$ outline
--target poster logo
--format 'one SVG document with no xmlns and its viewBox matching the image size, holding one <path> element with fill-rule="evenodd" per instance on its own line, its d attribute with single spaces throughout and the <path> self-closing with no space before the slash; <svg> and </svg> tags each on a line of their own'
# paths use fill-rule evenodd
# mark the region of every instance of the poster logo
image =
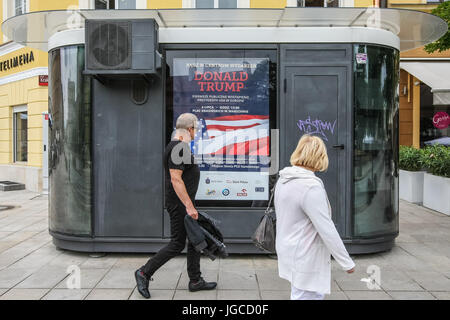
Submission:
<svg viewBox="0 0 450 320">
<path fill-rule="evenodd" d="M 442 112 L 437 112 L 433 117 L 433 125 L 438 129 L 446 129 L 450 124 L 450 117 L 446 112 L 440 111 Z"/>
<path fill-rule="evenodd" d="M 246 197 L 248 196 L 247 191 L 246 189 L 242 189 L 240 193 L 239 191 L 237 194 L 237 196 Z"/>
<path fill-rule="evenodd" d="M 265 188 L 263 187 L 255 187 L 255 192 L 264 192 Z"/>
<path fill-rule="evenodd" d="M 223 188 L 222 193 L 224 196 L 228 196 L 230 194 L 230 190 L 228 189 L 224 189 Z"/>
<path fill-rule="evenodd" d="M 207 196 L 211 196 L 216 194 L 216 191 L 214 190 L 207 189 L 206 194 Z"/>
<path fill-rule="evenodd" d="M 208 178 L 206 178 L 205 182 L 206 184 L 210 184 L 210 179 Z"/>
</svg>

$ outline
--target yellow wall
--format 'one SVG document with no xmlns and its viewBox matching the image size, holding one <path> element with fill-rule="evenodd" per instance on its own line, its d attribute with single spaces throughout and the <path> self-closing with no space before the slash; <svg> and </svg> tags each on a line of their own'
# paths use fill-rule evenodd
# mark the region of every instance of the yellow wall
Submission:
<svg viewBox="0 0 450 320">
<path fill-rule="evenodd" d="M 30 12 L 38 11 L 53 10 L 62 10 L 66 9 L 70 6 L 78 6 L 79 2 L 78 0 L 29 0 L 30 2 Z"/>
<path fill-rule="evenodd" d="M 401 5 L 408 4 L 425 4 L 428 2 L 425 0 L 388 0 L 388 7 L 389 5 L 398 4 L 403 4 Z"/>
<path fill-rule="evenodd" d="M 34 57 L 34 61 L 27 64 L 6 70 L 0 71 L 0 78 L 6 76 L 18 73 L 27 70 L 38 67 L 47 67 L 48 61 L 48 54 L 45 52 L 37 49 L 33 49 L 28 47 L 23 47 L 25 48 L 20 49 L 8 54 L 0 56 L 0 63 L 14 58 L 15 57 L 19 57 L 20 55 L 28 53 L 29 55 L 32 50 Z"/>
<path fill-rule="evenodd" d="M 150 9 L 167 9 L 178 8 L 182 8 L 182 0 L 147 0 L 147 7 Z"/>
<path fill-rule="evenodd" d="M 3 1 L 0 1 L 0 46 L 3 42 L 3 33 L 1 29 L 1 23 L 3 23 Z"/>
<path fill-rule="evenodd" d="M 39 86 L 39 78 L 37 76 L 10 83 L 0 86 L 0 164 L 11 164 L 13 161 L 13 144 L 12 121 L 12 115 L 13 107 L 19 105 L 27 105 L 28 119 L 28 166 L 41 167 L 42 163 L 42 112 L 46 112 L 48 108 L 48 87 Z"/>
<path fill-rule="evenodd" d="M 250 7 L 253 8 L 285 8 L 287 3 L 287 1 L 285 0 L 250 0 Z"/>
<path fill-rule="evenodd" d="M 42 167 L 42 112 L 48 111 L 48 92 L 47 87 L 39 86 L 38 77 L 34 77 L 5 84 L 0 87 L 0 164 L 9 164 L 13 163 L 13 144 L 12 121 L 12 112 L 13 106 L 22 105 L 27 105 L 28 115 L 28 166 Z M 7 76 L 16 74 L 27 70 L 39 67 L 47 67 L 48 61 L 48 53 L 39 50 L 25 47 L 0 57 L 0 63 L 23 54 L 33 52 L 34 57 L 34 61 L 8 70 L 0 71 L 0 78 Z"/>
<path fill-rule="evenodd" d="M 374 0 L 354 0 L 354 7 L 372 7 L 374 4 Z"/>
</svg>

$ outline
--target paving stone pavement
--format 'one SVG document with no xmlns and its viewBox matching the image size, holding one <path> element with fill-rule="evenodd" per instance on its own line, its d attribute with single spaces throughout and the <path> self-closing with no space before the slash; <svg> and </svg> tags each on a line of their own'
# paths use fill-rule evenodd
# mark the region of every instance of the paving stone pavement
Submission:
<svg viewBox="0 0 450 320">
<path fill-rule="evenodd" d="M 144 300 L 137 291 L 133 273 L 135 269 L 144 263 L 153 254 L 107 254 L 96 258 L 88 254 L 56 249 L 48 232 L 48 196 L 24 190 L 20 191 L 0 192 L 0 205 L 10 205 L 15 207 L 0 212 L 0 300 L 50 300 L 54 299 L 121 300 Z M 332 263 L 332 275 L 331 294 L 326 296 L 326 300 L 383 300 L 390 299 L 413 300 L 450 300 L 450 217 L 420 206 L 400 201 L 400 234 L 393 249 L 382 253 L 352 256 L 356 264 L 355 274 L 346 274 L 333 259 Z M 150 283 L 151 300 L 176 300 L 180 299 L 195 300 L 285 300 L 290 298 L 290 283 L 278 277 L 277 260 L 265 255 L 232 255 L 228 258 L 211 261 L 203 256 L 201 262 L 203 275 L 207 280 L 219 282 L 216 290 L 191 293 L 187 289 L 186 257 L 182 255 L 171 260 L 156 273 Z M 381 282 L 378 290 L 369 289 L 360 279 L 368 277 L 367 268 L 371 265 L 379 266 L 381 271 Z M 73 279 L 68 268 L 74 265 L 80 269 L 80 289 L 70 289 Z"/>
</svg>

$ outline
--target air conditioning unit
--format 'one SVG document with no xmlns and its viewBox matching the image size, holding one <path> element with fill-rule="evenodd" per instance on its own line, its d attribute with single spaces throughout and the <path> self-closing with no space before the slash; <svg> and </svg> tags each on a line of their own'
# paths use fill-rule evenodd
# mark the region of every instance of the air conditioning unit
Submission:
<svg viewBox="0 0 450 320">
<path fill-rule="evenodd" d="M 161 66 L 161 56 L 158 51 L 158 31 L 159 27 L 154 19 L 124 20 L 96 20 L 88 19 L 85 23 L 85 36 L 86 42 L 85 53 L 86 57 L 85 70 L 85 74 L 104 75 L 114 75 L 157 74 Z"/>
</svg>

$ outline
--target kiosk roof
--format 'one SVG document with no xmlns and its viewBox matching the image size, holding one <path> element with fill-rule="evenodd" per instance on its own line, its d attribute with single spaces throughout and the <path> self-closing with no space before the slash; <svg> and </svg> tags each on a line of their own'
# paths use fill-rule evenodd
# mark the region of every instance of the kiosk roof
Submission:
<svg viewBox="0 0 450 320">
<path fill-rule="evenodd" d="M 66 10 L 33 12 L 13 17 L 5 21 L 2 25 L 2 31 L 10 39 L 21 44 L 47 51 L 49 38 L 58 32 L 71 29 L 83 29 L 85 19 L 138 19 L 153 18 L 158 22 L 160 29 L 167 28 L 226 28 L 241 27 L 248 28 L 267 27 L 271 28 L 296 27 L 333 27 L 346 28 L 359 27 L 388 30 L 400 38 L 400 50 L 404 51 L 425 45 L 438 39 L 446 33 L 448 27 L 446 22 L 440 18 L 431 14 L 413 10 L 378 8 L 300 8 L 288 7 L 281 9 L 195 9 L 121 10 Z"/>
</svg>

